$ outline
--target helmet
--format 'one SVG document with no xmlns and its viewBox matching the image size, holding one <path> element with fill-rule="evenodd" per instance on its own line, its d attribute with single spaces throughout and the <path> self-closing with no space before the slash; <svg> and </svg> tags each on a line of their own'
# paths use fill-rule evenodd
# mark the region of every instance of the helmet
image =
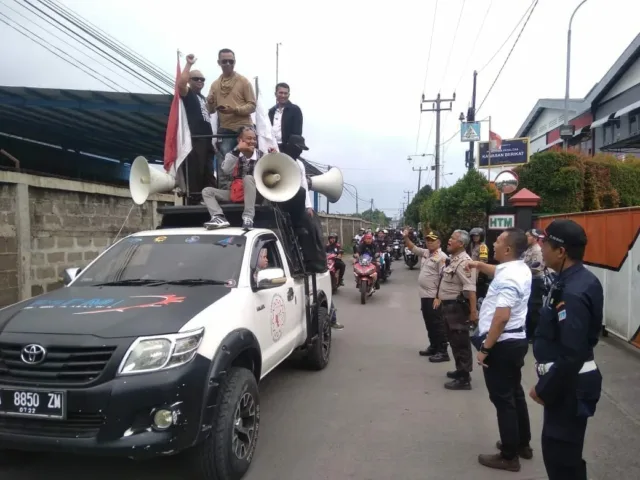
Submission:
<svg viewBox="0 0 640 480">
<path fill-rule="evenodd" d="M 380 228 L 378 226 L 376 229 L 376 233 L 379 233 L 380 232 Z"/>
<path fill-rule="evenodd" d="M 386 230 L 383 230 L 384 235 L 385 234 L 388 234 L 389 233 L 388 230 L 384 229 Z"/>
<path fill-rule="evenodd" d="M 359 230 L 361 232 L 365 232 L 365 228 L 364 227 L 360 227 Z"/>
<path fill-rule="evenodd" d="M 485 231 L 481 228 L 477 227 L 476 228 L 472 228 L 469 233 L 470 236 L 478 235 L 482 236 L 484 232 Z"/>
<path fill-rule="evenodd" d="M 367 234 L 371 234 L 372 233 L 372 229 L 371 228 L 367 228 L 366 231 Z"/>
<path fill-rule="evenodd" d="M 332 231 L 328 237 L 329 239 L 334 238 L 337 240 L 338 236 L 337 233 L 333 233 Z"/>
</svg>

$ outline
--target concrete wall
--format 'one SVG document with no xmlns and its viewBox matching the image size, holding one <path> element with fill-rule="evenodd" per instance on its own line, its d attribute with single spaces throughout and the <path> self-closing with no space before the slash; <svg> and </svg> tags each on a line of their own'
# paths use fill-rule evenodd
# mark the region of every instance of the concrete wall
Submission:
<svg viewBox="0 0 640 480">
<path fill-rule="evenodd" d="M 113 242 L 119 232 L 121 237 L 136 231 L 156 228 L 160 219 L 156 212 L 157 205 L 174 204 L 174 195 L 155 195 L 143 206 L 134 206 L 127 189 L 67 180 L 4 171 L 0 171 L 0 307 L 61 287 L 60 278 L 65 268 L 86 265 Z"/>
<path fill-rule="evenodd" d="M 337 233 L 341 244 L 346 246 L 351 245 L 351 241 L 361 227 L 366 228 L 371 227 L 371 222 L 363 220 L 359 218 L 344 216 L 321 214 L 319 214 L 323 229 L 323 234 L 326 238 L 332 232 Z"/>
</svg>

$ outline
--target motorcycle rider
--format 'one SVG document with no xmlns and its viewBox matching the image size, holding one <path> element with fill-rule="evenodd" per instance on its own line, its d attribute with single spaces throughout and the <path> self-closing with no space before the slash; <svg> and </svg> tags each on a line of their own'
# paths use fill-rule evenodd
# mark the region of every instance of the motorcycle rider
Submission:
<svg viewBox="0 0 640 480">
<path fill-rule="evenodd" d="M 365 229 L 364 227 L 360 227 L 358 232 L 359 233 L 354 236 L 354 244 L 356 245 L 360 243 L 362 238 L 363 237 L 365 233 Z"/>
<path fill-rule="evenodd" d="M 484 241 L 484 231 L 481 227 L 471 228 L 470 232 L 471 242 L 469 255 L 473 261 L 479 261 L 484 263 L 488 263 L 489 257 L 488 259 L 489 254 L 487 245 Z M 477 276 L 476 293 L 478 299 L 483 299 L 487 293 L 490 281 L 489 277 L 480 271 Z"/>
<path fill-rule="evenodd" d="M 375 240 L 379 251 L 382 257 L 383 257 L 385 270 L 389 274 L 391 269 L 390 263 L 391 261 L 391 257 L 387 250 L 389 244 L 387 240 L 386 235 L 384 230 L 378 230 L 376 239 Z"/>
<path fill-rule="evenodd" d="M 344 286 L 344 279 L 343 281 L 346 266 L 342 259 L 343 250 L 338 240 L 338 235 L 335 233 L 331 233 L 328 238 L 328 242 L 325 247 L 326 254 L 332 253 L 338 256 L 334 260 L 336 267 L 339 271 L 339 282 L 340 286 Z"/>
<path fill-rule="evenodd" d="M 372 280 L 374 283 L 376 289 L 379 290 L 380 289 L 379 278 L 378 274 L 380 270 L 379 252 L 378 248 L 376 244 L 373 240 L 373 235 L 370 233 L 366 233 L 363 238 L 362 241 L 358 247 L 356 252 L 354 252 L 354 263 L 358 259 L 360 255 L 367 254 L 371 256 L 373 262 L 376 267 L 376 272 L 372 276 Z"/>
</svg>

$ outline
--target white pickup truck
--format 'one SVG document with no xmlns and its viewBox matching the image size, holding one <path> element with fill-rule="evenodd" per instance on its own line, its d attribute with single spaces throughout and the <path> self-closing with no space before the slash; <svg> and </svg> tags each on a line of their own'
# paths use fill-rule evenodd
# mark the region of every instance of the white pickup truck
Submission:
<svg viewBox="0 0 640 480">
<path fill-rule="evenodd" d="M 260 419 L 259 381 L 297 350 L 309 368 L 321 371 L 328 364 L 331 350 L 331 281 L 328 273 L 291 273 L 297 246 L 295 240 L 285 245 L 280 228 L 227 228 L 211 232 L 199 227 L 165 228 L 177 223 L 195 224 L 189 214 L 177 212 L 181 217 L 165 214 L 162 229 L 136 233 L 115 243 L 85 268 L 68 268 L 65 273 L 66 287 L 0 310 L 0 459 L 16 459 L 20 451 L 70 452 L 139 458 L 185 452 L 194 471 L 192 478 L 203 480 L 240 479 L 250 466 L 258 438 Z"/>
</svg>

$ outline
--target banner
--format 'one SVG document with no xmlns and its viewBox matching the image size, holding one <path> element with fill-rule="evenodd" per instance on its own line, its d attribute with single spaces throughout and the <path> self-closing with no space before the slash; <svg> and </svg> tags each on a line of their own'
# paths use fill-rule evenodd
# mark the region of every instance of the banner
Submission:
<svg viewBox="0 0 640 480">
<path fill-rule="evenodd" d="M 501 140 L 500 148 L 491 149 L 490 163 L 491 167 L 506 166 L 514 166 L 526 164 L 529 158 L 529 137 Z M 489 168 L 489 142 L 479 142 L 478 168 Z M 497 147 L 495 140 L 492 142 Z"/>
</svg>

